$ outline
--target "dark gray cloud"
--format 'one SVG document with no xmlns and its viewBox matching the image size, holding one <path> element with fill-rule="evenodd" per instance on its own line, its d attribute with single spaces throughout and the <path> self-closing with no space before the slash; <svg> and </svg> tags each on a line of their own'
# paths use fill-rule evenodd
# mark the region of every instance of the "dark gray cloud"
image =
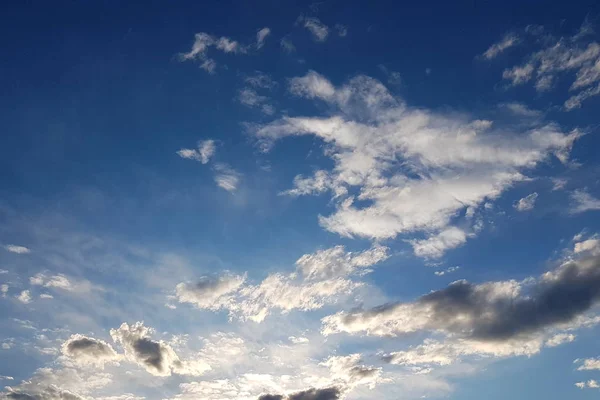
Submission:
<svg viewBox="0 0 600 400">
<path fill-rule="evenodd" d="M 184 375 L 200 375 L 211 368 L 210 366 L 202 360 L 197 359 L 193 360 L 181 360 L 170 345 L 166 342 L 153 340 L 150 336 L 153 330 L 147 327 L 141 322 L 130 325 L 124 322 L 118 329 L 111 329 L 110 334 L 114 341 L 123 347 L 125 354 L 125 358 L 133 361 L 145 368 L 147 372 L 157 376 L 169 376 L 173 373 Z"/>
<path fill-rule="evenodd" d="M 77 334 L 78 335 L 72 335 L 62 346 L 62 353 L 80 363 L 87 364 L 103 364 L 109 361 L 116 360 L 118 356 L 110 344 L 98 339 L 92 338 Z"/>
<path fill-rule="evenodd" d="M 14 400 L 84 400 L 84 398 L 78 395 L 71 392 L 54 387 L 50 386 L 41 391 L 37 392 L 15 391 L 8 392 L 6 395 L 6 398 Z"/>
<path fill-rule="evenodd" d="M 291 400 L 335 400 L 339 399 L 341 393 L 339 388 L 331 387 L 327 388 L 317 389 L 313 388 L 291 394 L 287 396 L 270 394 L 261 395 L 258 400 L 284 400 L 282 399 Z"/>
<path fill-rule="evenodd" d="M 596 256 L 566 262 L 554 270 L 544 274 L 536 280 L 521 283 L 514 281 L 494 282 L 476 285 L 465 281 L 454 282 L 446 288 L 426 295 L 411 303 L 388 304 L 365 311 L 337 314 L 324 320 L 326 332 L 356 332 L 365 331 L 381 335 L 394 335 L 422 330 L 443 331 L 471 339 L 487 341 L 502 341 L 542 331 L 547 328 L 572 321 L 577 317 L 591 310 L 600 300 L 600 257 Z"/>
</svg>

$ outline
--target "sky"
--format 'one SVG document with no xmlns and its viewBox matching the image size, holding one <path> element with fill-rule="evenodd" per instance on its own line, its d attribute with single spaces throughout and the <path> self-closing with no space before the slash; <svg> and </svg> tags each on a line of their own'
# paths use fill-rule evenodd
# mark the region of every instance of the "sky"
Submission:
<svg viewBox="0 0 600 400">
<path fill-rule="evenodd" d="M 283 0 L 151 1 L 6 1 L 0 15 L 0 292 L 0 398 L 16 400 L 268 400 L 451 399 L 597 399 L 600 394 L 600 123 L 600 4 L 591 1 L 419 2 L 331 0 L 316 2 Z"/>
</svg>

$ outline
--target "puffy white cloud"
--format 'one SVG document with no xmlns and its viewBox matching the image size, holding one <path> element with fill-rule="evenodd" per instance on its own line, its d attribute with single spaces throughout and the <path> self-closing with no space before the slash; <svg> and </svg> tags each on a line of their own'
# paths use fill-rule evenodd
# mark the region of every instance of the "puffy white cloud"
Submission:
<svg viewBox="0 0 600 400">
<path fill-rule="evenodd" d="M 578 370 L 600 370 L 600 358 L 588 358 L 590 359 L 578 360 L 578 362 L 582 364 L 578 367 Z"/>
<path fill-rule="evenodd" d="M 117 329 L 111 329 L 110 334 L 114 341 L 122 346 L 127 359 L 136 363 L 145 369 L 149 373 L 156 376 L 169 376 L 173 373 L 183 375 L 199 376 L 212 368 L 202 360 L 194 359 L 196 360 L 182 361 L 169 344 L 163 341 L 156 341 L 151 339 L 152 329 L 146 326 L 141 322 L 137 322 L 132 325 L 124 323 Z"/>
<path fill-rule="evenodd" d="M 269 151 L 277 140 L 291 136 L 312 135 L 326 142 L 325 154 L 336 163 L 332 170 L 318 170 L 313 177 L 296 176 L 294 188 L 283 193 L 294 195 L 316 194 L 330 191 L 337 207 L 333 214 L 319 217 L 320 224 L 327 230 L 349 237 L 359 236 L 375 239 L 383 239 L 414 232 L 424 232 L 433 240 L 422 244 L 443 243 L 444 233 L 453 233 L 452 246 L 460 245 L 457 230 L 446 231 L 462 209 L 475 208 L 500 196 L 505 189 L 526 178 L 523 173 L 554 154 L 562 162 L 567 162 L 570 148 L 580 132 L 563 133 L 556 124 L 539 124 L 521 131 L 509 131 L 488 121 L 457 114 L 448 115 L 409 107 L 400 99 L 392 96 L 380 82 L 365 76 L 356 77 L 338 88 L 320 74 L 311 71 L 304 76 L 290 79 L 289 91 L 294 95 L 326 102 L 333 107 L 333 115 L 322 117 L 284 117 L 252 130 L 264 150 Z"/>
<path fill-rule="evenodd" d="M 571 199 L 572 203 L 571 207 L 570 212 L 574 214 L 589 211 L 600 210 L 600 200 L 594 197 L 584 190 L 575 190 L 571 195 Z"/>
<path fill-rule="evenodd" d="M 525 197 L 521 198 L 518 202 L 514 204 L 514 208 L 518 211 L 523 212 L 532 210 L 535 206 L 536 200 L 537 202 L 538 194 L 535 192 L 530 194 Z"/>
<path fill-rule="evenodd" d="M 17 300 L 21 302 L 22 303 L 27 304 L 31 302 L 32 300 L 32 298 L 29 290 L 23 290 L 20 294 L 16 296 Z"/>
<path fill-rule="evenodd" d="M 187 159 L 192 159 L 200 162 L 203 164 L 207 164 L 214 155 L 216 151 L 216 145 L 215 141 L 211 139 L 207 139 L 198 142 L 198 149 L 181 149 L 176 153 L 181 157 Z"/>
<path fill-rule="evenodd" d="M 458 271 L 461 268 L 458 266 L 453 266 L 455 267 L 450 267 L 444 270 L 440 271 L 436 271 L 433 273 L 437 276 L 444 276 L 444 275 Z"/>
<path fill-rule="evenodd" d="M 600 388 L 600 383 L 597 382 L 599 381 L 593 380 L 589 380 L 586 382 L 579 382 L 574 385 L 581 389 L 588 388 L 593 388 L 595 389 Z"/>
<path fill-rule="evenodd" d="M 448 228 L 440 232 L 436 235 L 423 240 L 411 240 L 410 242 L 413 247 L 416 256 L 428 258 L 440 258 L 449 249 L 455 248 L 465 243 L 467 239 L 466 233 L 462 230 L 456 227 L 448 227 Z"/>
<path fill-rule="evenodd" d="M 498 42 L 490 46 L 482 55 L 483 58 L 490 60 L 496 57 L 503 52 L 508 49 L 520 43 L 520 40 L 517 35 L 511 33 L 506 35 Z"/>
<path fill-rule="evenodd" d="M 10 244 L 3 246 L 7 251 L 17 254 L 27 254 L 31 252 L 29 248 L 22 246 Z"/>
</svg>

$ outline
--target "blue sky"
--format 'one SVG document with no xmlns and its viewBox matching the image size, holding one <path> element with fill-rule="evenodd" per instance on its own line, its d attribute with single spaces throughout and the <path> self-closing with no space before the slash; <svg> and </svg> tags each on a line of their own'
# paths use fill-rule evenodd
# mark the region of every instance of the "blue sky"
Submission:
<svg viewBox="0 0 600 400">
<path fill-rule="evenodd" d="M 593 399 L 600 393 L 600 218 L 598 111 L 600 104 L 600 7 L 592 2 L 417 3 L 340 1 L 300 2 L 263 0 L 251 2 L 8 2 L 2 10 L 0 40 L 4 56 L 0 62 L 0 376 L 1 398 L 46 400 L 335 399 Z"/>
</svg>

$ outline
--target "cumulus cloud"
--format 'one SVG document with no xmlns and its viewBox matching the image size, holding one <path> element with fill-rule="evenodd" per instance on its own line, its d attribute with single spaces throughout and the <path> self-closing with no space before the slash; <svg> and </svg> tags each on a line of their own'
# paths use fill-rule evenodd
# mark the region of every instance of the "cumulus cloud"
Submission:
<svg viewBox="0 0 600 400">
<path fill-rule="evenodd" d="M 600 358 L 588 358 L 590 359 L 577 360 L 575 361 L 581 364 L 577 369 L 581 371 L 586 370 L 600 370 Z"/>
<path fill-rule="evenodd" d="M 465 243 L 467 239 L 466 233 L 462 230 L 456 227 L 450 227 L 435 235 L 423 240 L 411 240 L 410 242 L 413 247 L 415 255 L 426 258 L 440 258 L 447 250 L 455 248 Z"/>
<path fill-rule="evenodd" d="M 27 254 L 31 252 L 29 248 L 22 246 L 10 244 L 4 246 L 5 250 L 17 254 Z"/>
<path fill-rule="evenodd" d="M 79 365 L 98 365 L 103 366 L 105 363 L 115 361 L 120 358 L 110 344 L 101 340 L 77 334 L 71 336 L 68 340 L 64 342 L 61 348 L 62 354 L 70 358 Z"/>
<path fill-rule="evenodd" d="M 592 256 L 565 262 L 554 270 L 545 273 L 536 280 L 531 279 L 525 282 L 505 281 L 472 284 L 463 280 L 452 283 L 445 289 L 434 291 L 410 303 L 391 303 L 365 311 L 341 312 L 324 318 L 322 332 L 326 335 L 341 332 L 356 334 L 361 333 L 380 336 L 389 335 L 393 336 L 422 331 L 439 332 L 457 338 L 483 343 L 504 343 L 514 340 L 525 341 L 575 321 L 593 308 L 600 299 L 600 257 Z"/>
<path fill-rule="evenodd" d="M 586 382 L 579 382 L 574 385 L 581 389 L 589 388 L 596 389 L 600 388 L 600 384 L 598 381 L 594 380 L 589 380 Z"/>
<path fill-rule="evenodd" d="M 212 368 L 202 360 L 184 361 L 181 360 L 170 345 L 163 341 L 156 341 L 151 338 L 153 331 L 151 328 L 147 327 L 141 322 L 137 322 L 132 325 L 124 323 L 117 329 L 111 329 L 110 334 L 113 340 L 122 346 L 125 353 L 125 357 L 143 367 L 149 373 L 156 376 L 169 376 L 173 373 L 183 375 L 190 375 L 194 376 L 201 375 Z"/>
<path fill-rule="evenodd" d="M 22 303 L 25 304 L 29 304 L 32 300 L 32 298 L 29 290 L 23 290 L 20 294 L 16 296 L 16 299 Z"/>
<path fill-rule="evenodd" d="M 444 275 L 458 271 L 461 268 L 458 266 L 453 266 L 455 267 L 450 267 L 444 270 L 440 271 L 436 271 L 433 273 L 437 276 L 444 276 Z"/>
<path fill-rule="evenodd" d="M 570 212 L 574 214 L 583 212 L 590 211 L 600 210 L 600 200 L 594 197 L 585 190 L 575 190 L 571 195 L 571 205 Z"/>
<path fill-rule="evenodd" d="M 331 379 L 347 388 L 353 387 L 357 385 L 365 385 L 372 389 L 381 379 L 382 369 L 363 365 L 361 363 L 361 354 L 352 354 L 347 356 L 333 356 L 329 358 L 321 364 L 329 368 L 331 372 Z"/>
<path fill-rule="evenodd" d="M 190 303 L 201 309 L 217 310 L 225 307 L 231 304 L 232 300 L 232 294 L 238 291 L 245 281 L 245 277 L 236 275 L 225 275 L 218 278 L 205 277 L 194 283 L 181 283 L 176 286 L 176 298 L 181 303 Z"/>
<path fill-rule="evenodd" d="M 490 46 L 482 55 L 483 59 L 490 60 L 496 57 L 503 52 L 512 47 L 518 44 L 520 41 L 517 35 L 512 33 L 506 35 L 498 42 Z"/>
<path fill-rule="evenodd" d="M 207 164 L 214 155 L 216 151 L 216 145 L 215 141 L 211 139 L 198 141 L 198 145 L 197 149 L 188 149 L 184 148 L 176 152 L 182 158 L 195 160 L 200 162 L 203 164 Z"/>
<path fill-rule="evenodd" d="M 535 206 L 536 200 L 537 202 L 538 194 L 534 192 L 522 198 L 517 202 L 514 204 L 514 208 L 518 211 L 523 212 L 532 210 Z"/>
<path fill-rule="evenodd" d="M 575 334 L 571 334 L 561 333 L 562 334 L 557 334 L 551 337 L 547 340 L 546 339 L 545 345 L 548 347 L 556 347 L 563 344 L 573 342 L 576 338 Z"/>
<path fill-rule="evenodd" d="M 442 114 L 422 109 L 413 109 L 391 94 L 380 82 L 365 76 L 357 76 L 338 88 L 321 74 L 311 71 L 304 76 L 290 79 L 289 90 L 294 95 L 327 103 L 334 109 L 332 115 L 325 117 L 284 117 L 251 130 L 264 151 L 269 151 L 277 140 L 287 137 L 312 135 L 327 143 L 325 153 L 336 165 L 330 170 L 319 169 L 312 177 L 296 176 L 294 188 L 284 193 L 297 196 L 330 192 L 337 208 L 333 214 L 319 217 L 319 222 L 326 230 L 348 237 L 358 236 L 378 240 L 421 231 L 433 240 L 419 245 L 417 249 L 441 249 L 436 254 L 465 242 L 457 229 L 451 229 L 450 224 L 461 211 L 469 207 L 476 208 L 498 197 L 513 184 L 526 179 L 522 172 L 537 165 L 553 154 L 562 162 L 567 162 L 570 148 L 581 133 L 575 131 L 565 134 L 556 124 L 543 124 L 516 131 L 494 126 L 494 122 L 457 114 Z M 467 236 L 475 232 L 475 227 L 468 224 L 460 227 Z"/>
</svg>

